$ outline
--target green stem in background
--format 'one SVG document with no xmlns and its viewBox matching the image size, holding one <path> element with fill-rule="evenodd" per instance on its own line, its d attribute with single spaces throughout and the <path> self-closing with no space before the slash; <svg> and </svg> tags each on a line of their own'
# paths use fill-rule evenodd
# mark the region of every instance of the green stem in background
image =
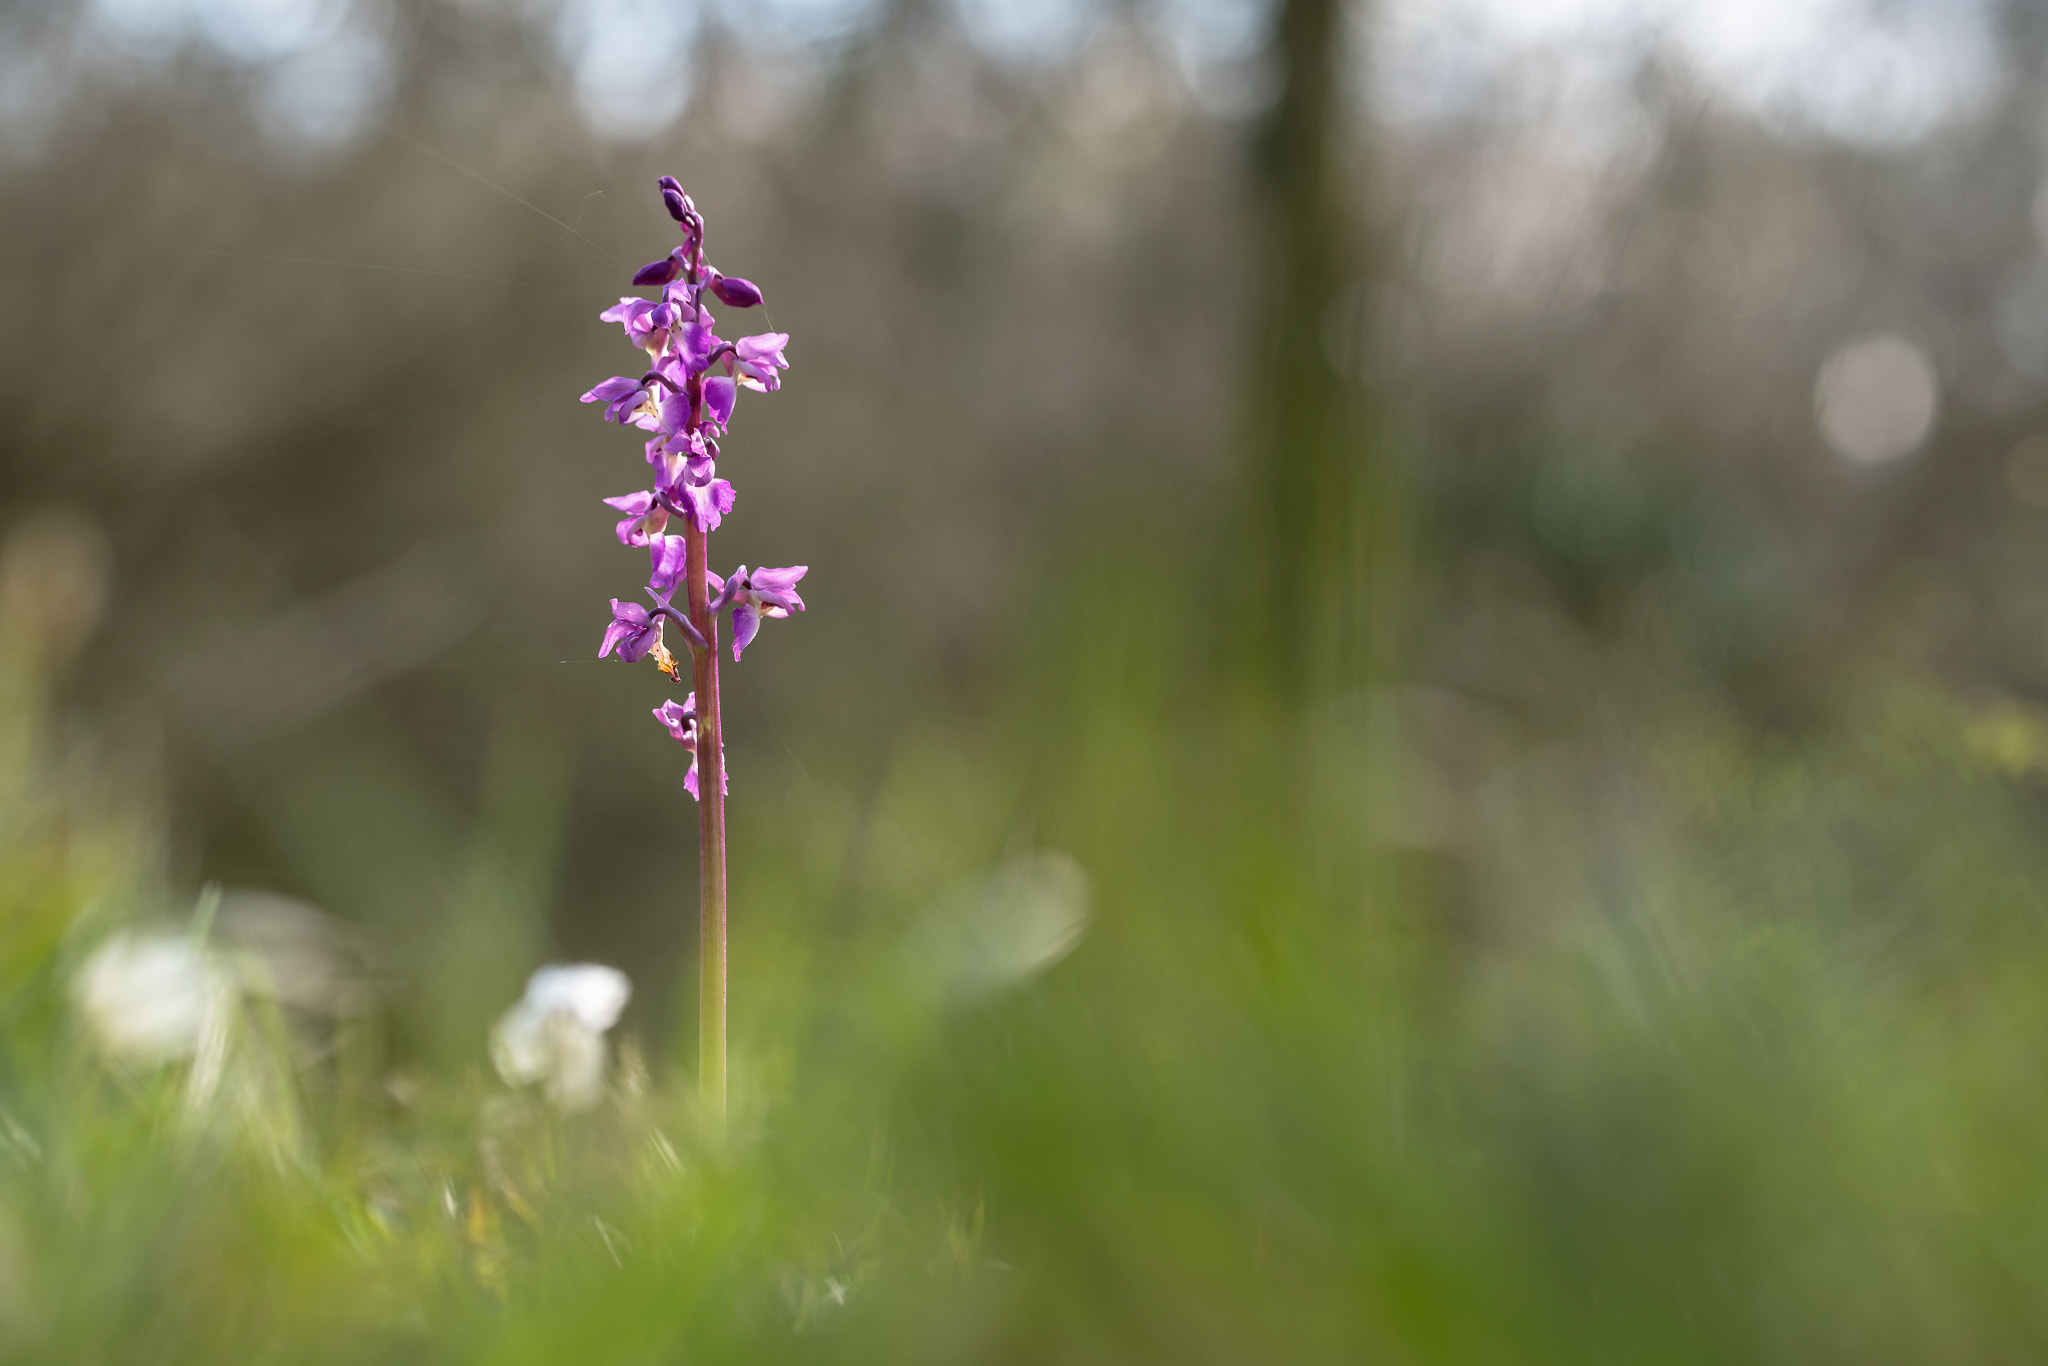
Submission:
<svg viewBox="0 0 2048 1366">
<path fill-rule="evenodd" d="M 716 1133 L 724 1128 L 727 1091 L 727 905 L 725 843 L 725 804 L 716 621 L 708 606 L 708 533 L 686 520 L 686 567 L 689 617 L 710 648 L 692 650 L 697 722 L 696 759 L 698 768 L 700 857 L 700 1106 L 707 1125 Z"/>
</svg>

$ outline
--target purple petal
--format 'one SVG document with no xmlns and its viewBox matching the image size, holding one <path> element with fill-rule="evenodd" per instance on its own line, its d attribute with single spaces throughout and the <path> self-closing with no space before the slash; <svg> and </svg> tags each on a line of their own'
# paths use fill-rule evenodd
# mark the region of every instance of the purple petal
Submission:
<svg viewBox="0 0 2048 1366">
<path fill-rule="evenodd" d="M 652 625 L 629 632 L 617 645 L 617 657 L 629 663 L 636 662 L 645 657 L 660 640 L 661 630 L 659 620 Z"/>
<path fill-rule="evenodd" d="M 596 402 L 613 403 L 627 396 L 640 392 L 641 388 L 639 381 L 624 376 L 614 376 L 603 381 L 583 394 L 580 401 L 585 403 Z"/>
<path fill-rule="evenodd" d="M 698 780 L 699 767 L 693 749 L 693 761 L 684 781 L 685 789 L 695 798 L 701 799 Z M 729 770 L 721 764 L 721 790 L 729 796 Z"/>
<path fill-rule="evenodd" d="M 601 502 L 619 511 L 636 514 L 645 513 L 655 505 L 655 498 L 651 492 L 641 491 L 631 494 L 605 498 Z"/>
<path fill-rule="evenodd" d="M 657 182 L 658 189 L 672 191 L 680 197 L 683 193 L 679 181 L 671 175 L 663 175 L 658 177 Z"/>
<path fill-rule="evenodd" d="M 679 223 L 686 221 L 687 213 L 683 197 L 679 189 L 672 189 L 663 185 L 661 192 L 664 205 L 671 217 Z"/>
<path fill-rule="evenodd" d="M 736 601 L 732 608 L 733 632 L 733 655 L 735 662 L 739 661 L 743 650 L 752 640 L 758 631 L 760 623 L 760 612 L 750 602 Z"/>
<path fill-rule="evenodd" d="M 801 565 L 781 568 L 762 567 L 755 569 L 749 580 L 756 587 L 767 588 L 791 594 L 795 584 L 805 576 L 809 567 Z"/>
<path fill-rule="evenodd" d="M 604 634 L 599 655 L 600 660 L 610 654 L 623 638 L 636 628 L 623 621 L 614 619 L 608 626 Z"/>
<path fill-rule="evenodd" d="M 710 354 L 719 342 L 707 320 L 692 323 L 684 323 L 677 329 L 675 351 L 680 362 L 692 373 L 702 372 L 708 367 Z"/>
<path fill-rule="evenodd" d="M 662 535 L 648 538 L 652 568 L 648 586 L 658 593 L 671 593 L 686 572 L 687 544 L 685 537 L 676 535 Z"/>
<path fill-rule="evenodd" d="M 601 646 L 599 659 L 616 650 L 619 658 L 631 662 L 639 659 L 659 636 L 658 625 L 650 627 L 650 615 L 647 609 L 629 601 L 611 599 L 614 619 L 605 632 Z M 642 636 L 652 637 L 643 643 L 636 638 Z"/>
<path fill-rule="evenodd" d="M 712 376 L 703 381 L 703 399 L 707 413 L 718 426 L 722 427 L 729 423 L 736 399 L 737 388 L 734 379 L 724 376 Z"/>
<path fill-rule="evenodd" d="M 678 433 L 687 430 L 689 411 L 687 398 L 665 390 L 657 403 L 659 419 L 665 432 Z"/>
<path fill-rule="evenodd" d="M 618 304 L 603 311 L 599 316 L 602 321 L 627 323 L 651 306 L 648 300 L 638 296 L 622 296 Z"/>
<path fill-rule="evenodd" d="M 684 748 L 694 751 L 694 693 L 684 704 L 678 704 L 672 699 L 667 700 L 662 706 L 651 710 L 653 715 Z"/>
<path fill-rule="evenodd" d="M 735 498 L 729 482 L 719 479 L 708 485 L 683 485 L 679 491 L 694 524 L 706 532 L 716 530 L 721 523 L 723 515 L 730 512 L 734 504 Z"/>
<path fill-rule="evenodd" d="M 631 545 L 645 544 L 650 534 L 658 534 L 666 524 L 667 511 L 660 506 L 652 493 L 644 492 L 604 499 L 604 503 L 629 515 L 616 524 L 615 533 L 621 544 Z"/>
<path fill-rule="evenodd" d="M 789 340 L 789 334 L 779 333 L 769 333 L 743 337 L 734 343 L 736 355 L 742 360 L 772 364 L 780 368 L 787 368 L 787 362 L 782 353 Z"/>
<path fill-rule="evenodd" d="M 679 500 L 678 488 L 683 482 L 687 463 L 681 455 L 661 454 L 654 459 L 656 492 L 663 498 L 673 502 Z"/>
</svg>

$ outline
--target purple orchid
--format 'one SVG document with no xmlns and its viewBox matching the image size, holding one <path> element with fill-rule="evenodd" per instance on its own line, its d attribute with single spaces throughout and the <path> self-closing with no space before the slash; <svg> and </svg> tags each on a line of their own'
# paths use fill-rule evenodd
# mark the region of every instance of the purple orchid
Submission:
<svg viewBox="0 0 2048 1366">
<path fill-rule="evenodd" d="M 601 500 L 607 505 L 628 515 L 615 526 L 616 535 L 621 544 L 636 546 L 649 544 L 649 538 L 662 532 L 667 520 L 668 510 L 653 492 L 642 491 Z"/>
<path fill-rule="evenodd" d="M 668 347 L 672 330 L 681 319 L 682 313 L 673 302 L 665 300 L 658 302 L 635 296 L 623 296 L 615 307 L 606 309 L 599 315 L 601 320 L 621 323 L 630 343 L 657 356 Z"/>
<path fill-rule="evenodd" d="M 581 395 L 585 403 L 601 403 L 605 420 L 648 432 L 643 444 L 654 487 L 602 500 L 620 515 L 614 534 L 624 544 L 648 548 L 650 606 L 615 598 L 599 654 L 633 662 L 649 657 L 670 677 L 682 682 L 682 665 L 662 642 L 670 625 L 689 643 L 694 689 L 681 705 L 670 699 L 652 714 L 693 757 L 684 785 L 699 802 L 703 911 L 700 1082 L 706 1114 L 716 1119 L 724 1114 L 726 913 L 724 798 L 729 784 L 722 742 L 716 642 L 718 616 L 730 607 L 733 655 L 737 663 L 765 617 L 786 617 L 805 608 L 796 586 L 806 567 L 740 569 L 728 580 L 707 571 L 708 537 L 736 505 L 733 485 L 716 474 L 720 451 L 741 386 L 764 394 L 780 389 L 789 335 L 770 331 L 727 342 L 716 335 L 708 300 L 739 309 L 762 306 L 762 291 L 749 280 L 723 274 L 705 258 L 705 223 L 699 209 L 672 176 L 657 181 L 664 210 L 680 226 L 681 244 L 634 274 L 634 285 L 658 290 L 658 298 L 625 296 L 599 316 L 622 327 L 628 341 L 649 356 L 649 367 L 640 377 L 612 376 Z M 701 764 L 711 765 L 719 781 L 700 792 Z M 670 605 L 680 590 L 685 608 Z"/>
<path fill-rule="evenodd" d="M 599 383 L 581 396 L 583 403 L 602 402 L 607 405 L 604 414 L 605 421 L 627 423 L 647 401 L 649 396 L 645 381 L 615 375 Z"/>
<path fill-rule="evenodd" d="M 681 705 L 669 698 L 661 707 L 653 709 L 653 715 L 682 747 L 691 753 L 692 760 L 683 785 L 693 798 L 701 799 L 698 783 L 696 705 L 696 697 L 693 691 Z M 729 773 L 721 764 L 721 784 L 725 794 L 729 794 Z"/>
<path fill-rule="evenodd" d="M 734 362 L 739 384 L 759 392 L 770 392 L 780 388 L 780 379 L 775 371 L 789 368 L 782 351 L 789 341 L 788 333 L 768 333 L 739 339 L 734 345 Z"/>
<path fill-rule="evenodd" d="M 637 662 L 661 646 L 663 618 L 660 613 L 634 602 L 615 598 L 610 600 L 614 618 L 605 631 L 599 654 L 600 660 L 616 651 L 618 658 L 629 663 Z M 666 606 L 666 600 L 659 600 L 658 606 Z"/>
<path fill-rule="evenodd" d="M 602 500 L 608 505 L 628 515 L 615 528 L 622 545 L 647 545 L 649 536 L 662 531 L 670 514 L 681 514 L 706 532 L 718 529 L 724 515 L 731 511 L 737 498 L 729 481 L 715 477 L 715 463 L 709 454 L 686 455 L 649 442 L 649 459 L 656 472 L 655 489 Z"/>
<path fill-rule="evenodd" d="M 767 617 L 786 618 L 794 611 L 806 610 L 794 586 L 807 573 L 807 566 L 756 569 L 750 573 L 742 564 L 730 578 L 723 581 L 716 600 L 723 605 L 730 605 L 733 625 L 733 657 L 738 662 L 745 647 L 757 633 L 762 619 Z"/>
</svg>

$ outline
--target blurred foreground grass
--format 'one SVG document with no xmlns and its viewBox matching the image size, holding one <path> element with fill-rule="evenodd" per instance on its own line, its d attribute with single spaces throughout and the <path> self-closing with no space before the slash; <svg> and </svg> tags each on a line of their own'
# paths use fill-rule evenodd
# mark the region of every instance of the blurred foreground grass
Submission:
<svg viewBox="0 0 2048 1366">
<path fill-rule="evenodd" d="M 1931 686 L 1873 682 L 1829 726 L 1774 741 L 1675 691 L 1612 711 L 1590 739 L 1531 741 L 1472 701 L 1420 690 L 1373 692 L 1285 725 L 1148 704 L 1158 680 L 1109 649 L 994 720 L 928 720 L 901 738 L 867 810 L 802 777 L 735 807 L 735 1131 L 714 1145 L 694 1125 L 690 1081 L 622 1048 L 603 1104 L 567 1118 L 490 1077 L 479 1037 L 469 1068 L 393 1067 L 371 1009 L 310 1016 L 253 992 L 213 1062 L 117 1063 L 96 1048 L 73 1003 L 80 963 L 120 925 L 189 915 L 158 882 L 154 812 L 45 707 L 37 626 L 11 618 L 1 729 L 0 1353 L 29 1361 L 924 1361 L 1904 1362 L 2034 1360 L 2048 1347 L 2048 953 L 2037 719 L 2012 709 L 1979 715 Z M 1033 848 L 1069 854 L 1091 881 L 1093 918 L 1076 951 L 1038 975 L 976 967 L 976 877 L 1029 865 Z M 853 847 L 872 871 L 854 907 L 839 889 Z"/>
</svg>

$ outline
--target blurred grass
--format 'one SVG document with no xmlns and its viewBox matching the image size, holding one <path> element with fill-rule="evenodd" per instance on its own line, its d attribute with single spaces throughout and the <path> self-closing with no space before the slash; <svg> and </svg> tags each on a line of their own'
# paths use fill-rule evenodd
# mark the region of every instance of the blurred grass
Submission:
<svg viewBox="0 0 2048 1366">
<path fill-rule="evenodd" d="M 471 870 L 433 892 L 461 908 L 414 1013 L 477 1027 L 399 1065 L 371 1020 L 328 1023 L 324 1049 L 296 1048 L 252 1006 L 235 1041 L 238 1082 L 195 1111 L 184 1067 L 139 1068 L 102 1059 L 68 1008 L 69 973 L 111 926 L 163 911 L 150 822 L 54 723 L 21 673 L 8 691 L 0 1124 L 0 1351 L 31 1361 L 929 1361 L 1902 1362 L 2033 1359 L 2043 1348 L 2048 940 L 2032 713 L 1973 709 L 1929 683 L 1874 676 L 1821 729 L 1772 738 L 1679 689 L 1615 698 L 1587 737 L 1536 736 L 1419 691 L 1366 694 L 1287 722 L 1241 712 L 1177 681 L 1167 637 L 1112 633 L 1091 658 L 1022 668 L 1014 700 L 980 717 L 931 714 L 902 731 L 866 798 L 794 768 L 762 770 L 735 809 L 735 1133 L 713 1145 L 695 1129 L 688 1078 L 626 1046 L 603 1108 L 564 1120 L 486 1076 L 480 1030 L 534 954 L 530 887 L 545 876 L 562 761 L 513 742 L 491 761 Z M 920 929 L 952 890 L 1031 847 L 1070 853 L 1093 879 L 1095 920 L 1076 953 L 1034 982 L 967 998 L 923 986 Z M 1054 615 L 1089 612 L 1088 565 Z M 407 864 L 353 870 L 398 888 Z M 642 978 L 685 965 L 627 963 Z"/>
</svg>

